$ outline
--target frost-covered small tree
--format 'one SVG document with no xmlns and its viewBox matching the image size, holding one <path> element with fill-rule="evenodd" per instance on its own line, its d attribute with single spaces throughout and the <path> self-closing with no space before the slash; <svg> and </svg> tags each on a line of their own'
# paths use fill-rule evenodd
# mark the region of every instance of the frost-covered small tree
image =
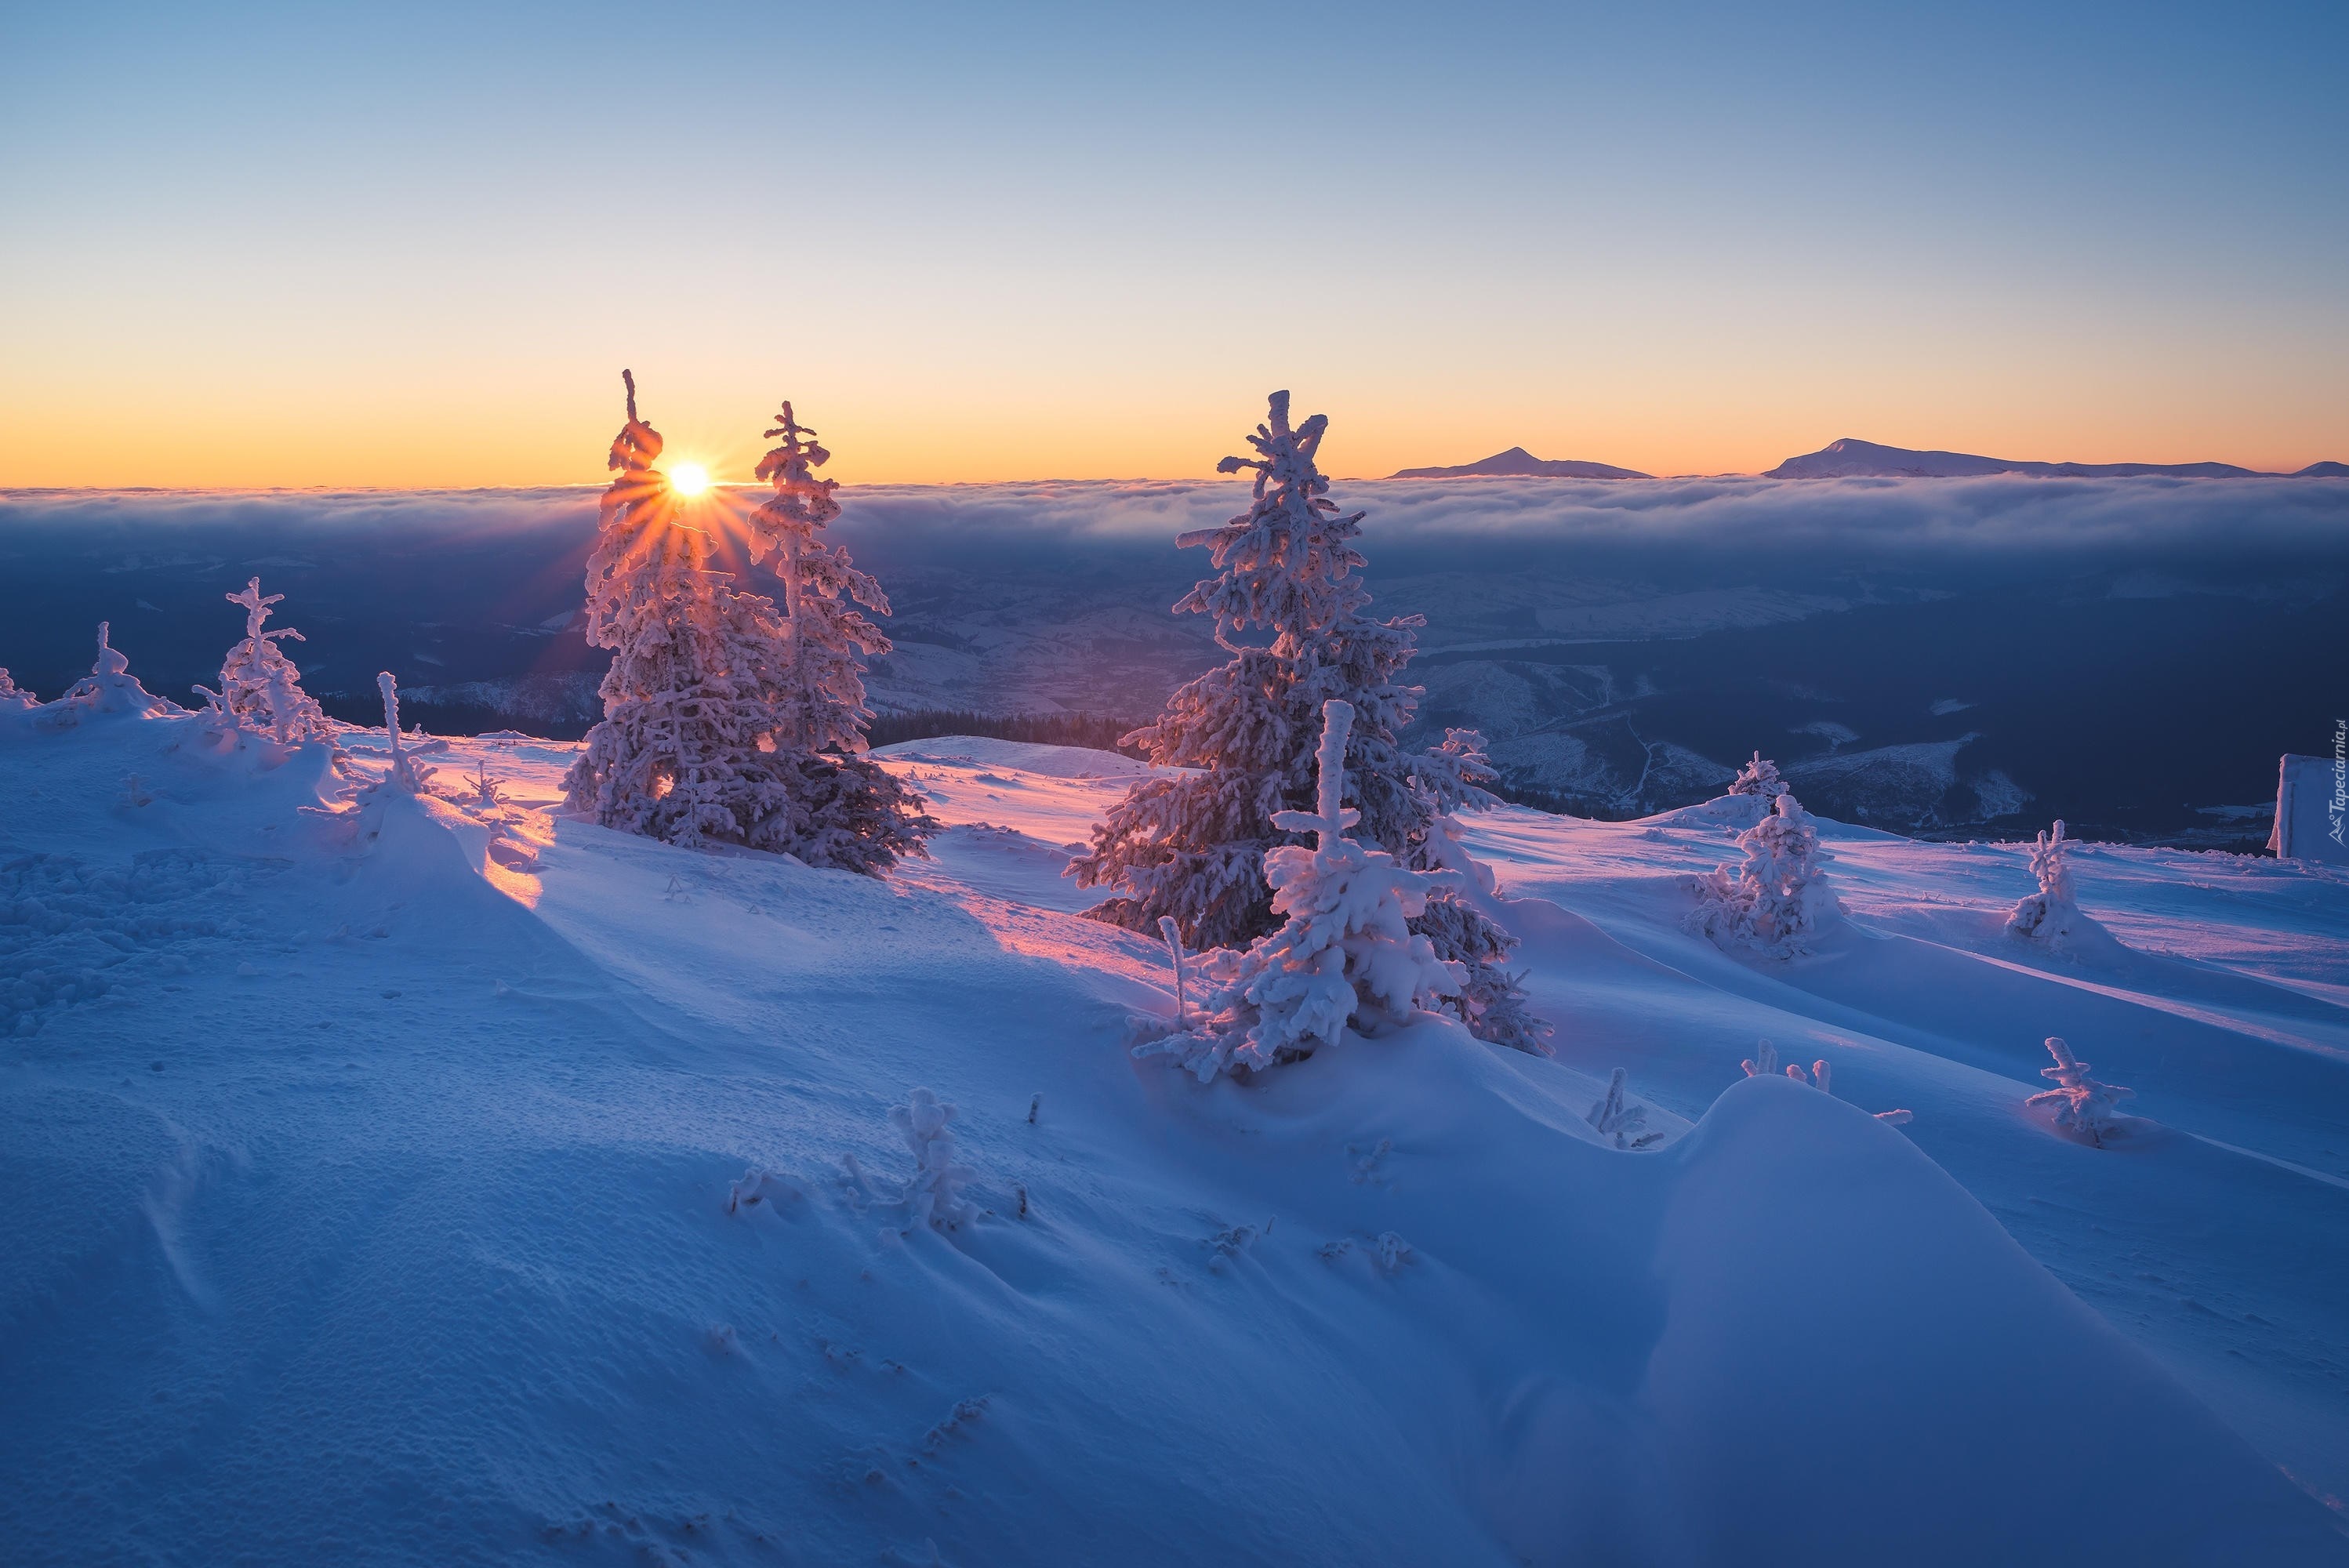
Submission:
<svg viewBox="0 0 2349 1568">
<path fill-rule="evenodd" d="M 0 667 L 0 708 L 19 708 L 37 706 L 39 701 L 36 695 L 17 686 L 5 667 Z"/>
<path fill-rule="evenodd" d="M 264 631 L 264 624 L 284 594 L 261 595 L 257 576 L 242 591 L 223 596 L 246 610 L 246 637 L 231 649 L 222 665 L 219 692 L 199 685 L 195 688 L 240 727 L 257 730 L 285 745 L 332 738 L 333 730 L 318 704 L 301 687 L 298 669 L 278 645 L 283 639 L 305 640 L 291 626 Z"/>
<path fill-rule="evenodd" d="M 1274 820 L 1284 830 L 1315 835 L 1315 846 L 1280 845 L 1268 851 L 1266 870 L 1282 926 L 1241 951 L 1222 949 L 1201 955 L 1195 967 L 1211 986 L 1200 1025 L 1135 1047 L 1137 1057 L 1170 1057 L 1204 1081 L 1234 1068 L 1259 1069 L 1301 1057 L 1338 1039 L 1350 1024 L 1365 1035 L 1401 1026 L 1462 988 L 1463 966 L 1439 959 L 1429 940 L 1408 927 L 1435 890 L 1457 881 L 1457 872 L 1412 871 L 1390 855 L 1343 836 L 1358 821 L 1356 810 L 1341 806 L 1350 706 L 1335 698 L 1325 704 L 1316 810 L 1281 810 Z"/>
<path fill-rule="evenodd" d="M 863 678 L 868 658 L 888 655 L 893 644 L 857 607 L 885 616 L 891 607 L 877 581 L 855 566 L 845 546 L 825 542 L 822 532 L 841 510 L 833 494 L 836 482 L 812 474 L 831 456 L 785 401 L 768 437 L 781 438 L 757 465 L 757 477 L 771 480 L 775 492 L 750 518 L 750 552 L 754 562 L 770 557 L 781 587 L 781 645 L 776 656 L 775 727 L 771 742 L 793 804 L 790 820 L 774 824 L 777 840 L 810 863 L 877 873 L 905 854 L 924 854 L 924 842 L 938 827 L 901 779 L 864 756 L 869 712 Z"/>
<path fill-rule="evenodd" d="M 1603 1138 L 1610 1140 L 1616 1150 L 1640 1150 L 1662 1139 L 1661 1131 L 1644 1131 L 1645 1106 L 1626 1101 L 1624 1068 L 1613 1068 L 1606 1095 L 1594 1106 L 1585 1119 Z"/>
<path fill-rule="evenodd" d="M 467 808 L 478 813 L 492 810 L 508 804 L 508 798 L 503 789 L 503 781 L 486 774 L 486 760 L 478 760 L 475 777 L 471 781 L 474 794 Z"/>
<path fill-rule="evenodd" d="M 83 712 L 120 713 L 159 715 L 181 712 L 177 705 L 149 693 L 135 676 L 129 675 L 128 658 L 110 645 L 110 623 L 102 621 L 98 627 L 98 655 L 90 675 L 79 680 L 55 702 L 43 707 L 48 724 L 70 727 Z"/>
<path fill-rule="evenodd" d="M 395 788 L 412 794 L 426 794 L 437 769 L 421 762 L 404 742 L 399 721 L 396 676 L 387 670 L 377 676 L 378 689 L 384 704 L 385 724 L 389 749 L 386 781 Z"/>
<path fill-rule="evenodd" d="M 913 1228 L 932 1227 L 953 1229 L 975 1217 L 976 1208 L 960 1196 L 960 1188 L 975 1172 L 956 1162 L 956 1143 L 949 1126 L 959 1114 L 956 1106 L 941 1102 L 926 1087 L 911 1089 L 907 1105 L 890 1109 L 890 1119 L 902 1134 L 916 1163 L 914 1173 L 904 1185 L 904 1200 L 910 1212 Z"/>
<path fill-rule="evenodd" d="M 1764 758 L 1756 749 L 1748 762 L 1743 765 L 1727 790 L 1730 795 L 1756 795 L 1775 797 L 1785 792 L 1786 787 L 1775 762 Z"/>
<path fill-rule="evenodd" d="M 1808 943 L 1840 908 L 1821 866 L 1816 827 L 1790 791 L 1775 796 L 1771 814 L 1736 839 L 1744 858 L 1741 866 L 1723 866 L 1697 881 L 1698 905 L 1688 920 L 1691 927 L 1723 944 L 1746 946 L 1775 956 L 1790 956 L 1808 950 Z"/>
<path fill-rule="evenodd" d="M 2030 1096 L 2025 1104 L 2051 1108 L 2056 1126 L 2082 1135 L 2099 1147 L 2119 1119 L 2116 1109 L 2119 1100 L 2134 1096 L 2133 1088 L 2095 1081 L 2089 1075 L 2090 1064 L 2078 1060 L 2062 1037 L 2049 1037 L 2044 1043 L 2056 1065 L 2041 1070 L 2041 1076 L 2055 1081 L 2056 1088 Z"/>
<path fill-rule="evenodd" d="M 2050 942 L 2068 935 L 2086 923 L 2075 902 L 2064 820 L 2056 820 L 2051 832 L 2040 831 L 2030 852 L 2030 867 L 2037 881 L 2039 891 L 2018 901 L 2008 919 L 2005 929 L 2015 935 Z"/>
<path fill-rule="evenodd" d="M 1219 472 L 1255 474 L 1250 508 L 1223 526 L 1178 535 L 1177 546 L 1206 548 L 1216 574 L 1197 583 L 1174 611 L 1212 616 L 1229 662 L 1177 689 L 1156 721 L 1124 738 L 1159 764 L 1185 770 L 1142 779 L 1095 830 L 1091 850 L 1069 867 L 1081 886 L 1115 890 L 1091 915 L 1143 933 L 1172 915 L 1193 947 L 1238 949 L 1278 927 L 1267 853 L 1302 841 L 1278 825 L 1280 813 L 1313 814 L 1316 741 L 1324 703 L 1343 700 L 1355 714 L 1345 769 L 1361 841 L 1416 872 L 1438 869 L 1435 825 L 1456 810 L 1494 806 L 1493 774 L 1475 732 L 1452 730 L 1440 747 L 1409 753 L 1396 740 L 1414 719 L 1421 689 L 1401 683 L 1424 618 L 1371 619 L 1358 546 L 1362 513 L 1340 513 L 1317 463 L 1328 420 L 1318 414 L 1292 427 L 1288 393 L 1272 393 L 1267 419 L 1249 438 L 1255 457 L 1223 459 Z M 1483 1038 L 1536 1049 L 1546 1028 L 1523 1009 L 1522 994 L 1501 961 L 1516 941 L 1479 908 L 1440 909 L 1443 893 L 1413 923 L 1470 977 L 1454 1007 Z"/>
</svg>

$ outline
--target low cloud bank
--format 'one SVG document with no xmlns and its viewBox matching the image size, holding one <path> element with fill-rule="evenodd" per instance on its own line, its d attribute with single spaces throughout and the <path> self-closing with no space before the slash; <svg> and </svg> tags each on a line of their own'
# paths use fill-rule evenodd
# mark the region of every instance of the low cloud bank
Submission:
<svg viewBox="0 0 2349 1568">
<path fill-rule="evenodd" d="M 1536 553 L 1698 552 L 1718 558 L 1824 557 L 1842 563 L 2077 555 L 2108 561 L 2215 557 L 2323 559 L 2349 556 L 2349 480 L 2072 480 L 1996 476 L 1972 480 L 1776 480 L 1742 477 L 1651 481 L 1399 480 L 1340 482 L 1332 498 L 1348 510 L 1366 510 L 1365 547 L 1381 567 L 1453 567 Z M 585 487 L 531 490 L 170 492 L 0 491 L 0 537 L 70 531 L 96 543 L 169 542 L 170 534 L 287 538 L 391 534 L 416 541 L 544 533 L 575 538 L 593 525 L 595 490 Z M 1083 557 L 1170 552 L 1175 533 L 1218 524 L 1247 507 L 1245 484 L 1214 481 L 1079 481 L 843 489 L 841 534 L 860 548 L 962 558 L 1062 552 Z"/>
</svg>

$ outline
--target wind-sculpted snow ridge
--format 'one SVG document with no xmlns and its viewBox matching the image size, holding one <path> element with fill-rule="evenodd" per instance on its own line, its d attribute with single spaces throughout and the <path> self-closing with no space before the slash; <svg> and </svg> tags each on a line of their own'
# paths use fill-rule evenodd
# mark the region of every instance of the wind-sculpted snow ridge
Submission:
<svg viewBox="0 0 2349 1568">
<path fill-rule="evenodd" d="M 2102 849 L 2077 868 L 2081 903 L 2131 941 L 2092 986 L 1999 956 L 2021 851 L 1926 846 L 1822 822 L 1852 913 L 1816 962 L 1758 971 L 1680 929 L 1681 877 L 1718 857 L 1720 828 L 1584 823 L 1503 810 L 1468 825 L 1562 1052 L 1555 1060 L 1485 1047 L 1446 1021 L 1335 1044 L 1242 1086 L 1134 1066 L 1124 1021 L 1173 1005 L 1157 939 L 1081 919 L 1061 865 L 1136 768 L 1129 758 L 949 738 L 879 756 L 936 803 L 936 856 L 876 880 L 750 851 L 695 852 L 554 812 L 576 747 L 506 737 L 451 742 L 419 794 L 379 789 L 390 737 L 345 728 L 346 780 L 326 746 L 222 736 L 201 716 L 83 709 L 70 728 L 0 707 L 0 862 L 43 856 L 43 944 L 129 933 L 144 876 L 160 911 L 96 994 L 49 994 L 0 1069 L 0 1538 L 22 1562 L 1514 1563 L 2341 1563 L 2339 1519 L 2302 1491 L 2340 1491 L 2337 1312 L 2346 1188 L 2326 1181 L 2344 1047 L 2335 986 L 2349 887 L 2246 863 Z M 2021 1108 L 2050 1029 L 2091 1040 L 2164 1130 L 2105 1151 L 2051 1136 Z M 1918 1109 L 1903 1130 L 1787 1078 L 1738 1080 L 1737 1056 L 1764 1034 L 1823 1060 L 1854 1100 Z M 953 1228 L 912 1223 L 905 1172 L 952 1169 Z M 956 1110 L 953 1153 L 918 1151 L 917 1083 Z"/>
</svg>

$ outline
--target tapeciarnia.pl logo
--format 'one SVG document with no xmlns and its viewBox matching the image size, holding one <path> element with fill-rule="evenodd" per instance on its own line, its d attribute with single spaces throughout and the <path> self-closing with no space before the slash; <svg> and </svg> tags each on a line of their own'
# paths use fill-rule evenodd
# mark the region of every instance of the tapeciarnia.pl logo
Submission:
<svg viewBox="0 0 2349 1568">
<path fill-rule="evenodd" d="M 2330 820 L 2329 836 L 2337 846 L 2344 843 L 2344 822 L 2349 822 L 2349 719 L 2336 718 L 2333 768 L 2333 793 L 2327 808 Z"/>
</svg>

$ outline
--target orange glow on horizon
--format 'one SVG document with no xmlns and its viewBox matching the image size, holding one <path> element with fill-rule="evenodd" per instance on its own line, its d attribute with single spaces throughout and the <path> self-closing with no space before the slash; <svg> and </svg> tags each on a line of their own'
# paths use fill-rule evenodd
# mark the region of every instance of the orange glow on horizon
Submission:
<svg viewBox="0 0 2349 1568">
<path fill-rule="evenodd" d="M 2349 459 L 2325 387 L 2303 379 L 2288 410 L 2248 401 L 2220 417 L 2082 376 L 2022 395 L 1987 382 L 1902 398 L 1877 385 L 1861 409 L 1821 371 L 1780 376 L 1770 398 L 1728 375 L 1701 400 L 1673 387 L 1617 382 L 1605 390 L 1439 385 L 1420 401 L 1365 373 L 1285 377 L 1277 366 L 1220 374 L 1211 387 L 1047 388 L 879 386 L 843 372 L 802 393 L 835 457 L 824 472 L 850 486 L 1100 480 L 1213 480 L 1216 459 L 1241 449 L 1271 387 L 1289 384 L 1299 409 L 1331 417 L 1322 467 L 1337 480 L 1380 477 L 1402 468 L 1470 462 L 1519 444 L 1539 458 L 1591 459 L 1661 475 L 1759 471 L 1847 436 L 1894 445 L 2045 460 L 2182 462 L 2218 459 L 2287 473 L 2319 459 Z M 605 366 L 559 377 L 540 371 L 481 388 L 366 387 L 337 395 L 319 384 L 241 387 L 235 399 L 208 404 L 202 387 L 161 376 L 140 379 L 139 401 L 183 406 L 186 417 L 132 443 L 121 439 L 120 410 L 132 393 L 105 385 L 0 384 L 0 417 L 12 437 L 0 457 L 0 487 L 444 489 L 602 485 L 615 418 Z M 669 473 L 678 498 L 700 505 L 757 460 L 761 429 L 774 379 L 692 365 L 666 372 L 647 409 L 676 453 L 693 453 L 709 485 L 693 497 Z"/>
</svg>

